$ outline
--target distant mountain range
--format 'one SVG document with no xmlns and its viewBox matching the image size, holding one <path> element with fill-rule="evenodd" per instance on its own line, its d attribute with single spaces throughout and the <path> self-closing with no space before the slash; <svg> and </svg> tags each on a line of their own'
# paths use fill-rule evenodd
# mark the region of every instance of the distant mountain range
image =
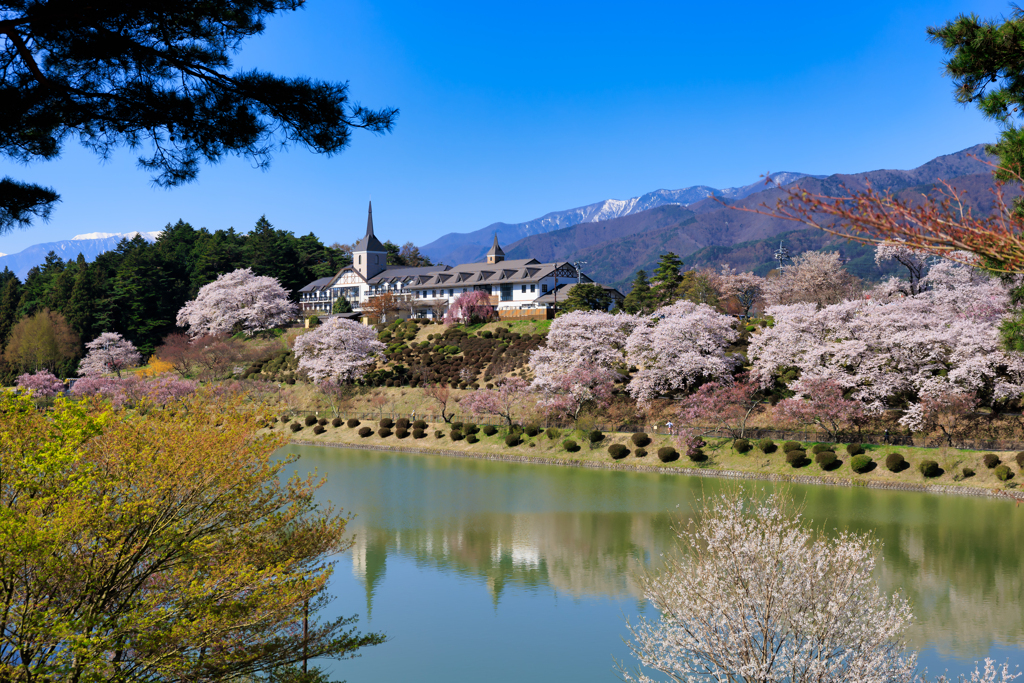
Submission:
<svg viewBox="0 0 1024 683">
<path fill-rule="evenodd" d="M 885 273 L 873 265 L 870 249 L 814 230 L 802 230 L 798 223 L 735 210 L 731 207 L 774 206 L 784 191 L 757 183 L 751 192 L 732 197 L 717 195 L 684 205 L 661 206 L 620 217 L 584 223 L 529 236 L 503 246 L 507 259 L 532 257 L 542 261 L 585 261 L 584 271 L 598 282 L 624 288 L 641 268 L 652 272 L 661 254 L 671 250 L 683 257 L 687 265 L 708 265 L 716 268 L 723 262 L 742 269 L 765 273 L 772 267 L 771 256 L 781 237 L 792 242 L 786 244 L 793 255 L 812 249 L 845 250 L 859 276 L 874 280 Z M 837 174 L 825 177 L 804 175 L 786 180 L 814 192 L 837 197 L 841 192 L 863 190 L 869 185 L 877 190 L 890 191 L 908 200 L 932 190 L 939 179 L 950 180 L 976 212 L 987 213 L 993 206 L 991 166 L 981 144 L 962 151 L 939 157 L 913 170 L 880 170 L 854 174 Z"/>
<path fill-rule="evenodd" d="M 495 232 L 502 244 L 510 244 L 527 237 L 583 224 L 591 224 L 625 217 L 664 206 L 688 206 L 713 196 L 735 201 L 764 190 L 764 180 L 741 187 L 718 189 L 703 185 L 674 190 L 658 190 L 626 200 L 609 199 L 582 207 L 549 213 L 539 218 L 522 223 L 510 224 L 499 222 L 470 233 L 450 233 L 421 247 L 420 251 L 430 257 L 434 262 L 452 265 L 480 261 L 491 246 Z M 785 186 L 805 177 L 826 178 L 802 173 L 785 172 L 773 175 L 775 180 Z"/>
<path fill-rule="evenodd" d="M 101 253 L 115 249 L 122 239 L 133 239 L 137 234 L 151 242 L 155 241 L 161 232 L 140 232 L 134 231 L 126 233 L 90 233 L 78 235 L 68 240 L 33 245 L 15 254 L 0 254 L 0 272 L 6 267 L 11 269 L 23 281 L 30 269 L 45 262 L 47 254 L 52 251 L 66 261 L 76 260 L 80 253 L 90 262 Z"/>
</svg>

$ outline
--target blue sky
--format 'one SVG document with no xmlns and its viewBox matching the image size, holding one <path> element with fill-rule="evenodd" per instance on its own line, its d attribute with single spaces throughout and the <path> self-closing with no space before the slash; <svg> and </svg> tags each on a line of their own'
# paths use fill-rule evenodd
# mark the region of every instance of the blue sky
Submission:
<svg viewBox="0 0 1024 683">
<path fill-rule="evenodd" d="M 0 236 L 0 252 L 14 253 L 30 245 L 97 231 L 157 230 L 181 217 L 196 227 L 249 229 L 263 213 L 274 225 L 302 234 L 312 231 L 327 242 L 354 240 L 364 229 L 367 198 L 373 196 L 377 233 L 383 239 L 424 244 L 446 233 L 476 230 L 496 221 L 515 222 L 609 198 L 623 199 L 657 189 L 703 184 L 720 187 L 748 184 L 769 170 L 826 173 L 914 167 L 934 157 L 996 138 L 995 126 L 951 100 L 951 83 L 942 74 L 942 50 L 926 40 L 925 28 L 969 11 L 995 18 L 1010 12 L 1008 3 L 963 1 L 830 3 L 534 2 L 500 3 L 308 0 L 305 10 L 272 19 L 264 35 L 247 43 L 235 66 L 349 82 L 353 98 L 370 107 L 395 106 L 402 110 L 394 133 L 381 137 L 358 132 L 349 150 L 328 160 L 296 147 L 277 153 L 269 171 L 256 170 L 239 158 L 203 169 L 196 184 L 170 190 L 155 188 L 127 150 L 104 162 L 71 143 L 60 160 L 23 167 L 0 160 L 0 174 L 54 186 L 64 196 L 50 223 Z"/>
</svg>

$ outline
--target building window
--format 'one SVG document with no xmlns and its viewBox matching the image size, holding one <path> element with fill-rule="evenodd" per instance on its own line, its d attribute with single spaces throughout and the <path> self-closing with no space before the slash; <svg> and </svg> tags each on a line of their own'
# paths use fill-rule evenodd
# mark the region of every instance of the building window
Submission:
<svg viewBox="0 0 1024 683">
<path fill-rule="evenodd" d="M 533 293 L 536 291 L 536 286 L 535 284 L 531 284 L 530 287 L 530 292 Z"/>
<path fill-rule="evenodd" d="M 546 284 L 542 284 L 542 292 L 545 293 L 548 291 L 548 287 Z"/>
<path fill-rule="evenodd" d="M 358 263 L 360 266 L 362 262 L 362 258 L 361 255 L 358 255 Z"/>
<path fill-rule="evenodd" d="M 526 285 L 523 285 L 523 294 L 526 294 Z"/>
<path fill-rule="evenodd" d="M 449 294 L 449 297 L 453 297 L 454 295 L 454 289 L 450 289 L 448 290 Z"/>
<path fill-rule="evenodd" d="M 500 301 L 511 301 L 513 298 L 513 285 L 509 284 L 500 284 Z"/>
</svg>

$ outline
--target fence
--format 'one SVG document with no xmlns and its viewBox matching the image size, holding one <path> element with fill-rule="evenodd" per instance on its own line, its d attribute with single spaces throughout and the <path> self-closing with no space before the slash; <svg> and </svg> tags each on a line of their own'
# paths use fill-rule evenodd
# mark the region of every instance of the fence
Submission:
<svg viewBox="0 0 1024 683">
<path fill-rule="evenodd" d="M 532 309 L 498 309 L 499 320 L 523 321 L 530 320 L 537 320 L 541 321 L 546 320 L 553 319 L 554 315 L 554 310 L 545 308 L 536 308 Z"/>
<path fill-rule="evenodd" d="M 872 444 L 927 448 L 941 448 L 950 445 L 942 438 L 936 437 L 925 439 L 902 433 L 854 433 L 838 434 L 834 441 L 828 440 L 823 432 L 758 429 L 746 429 L 743 437 L 753 441 L 766 438 L 775 441 L 786 441 Z M 417 412 L 410 414 L 371 412 L 339 412 L 337 416 L 344 420 L 353 419 L 377 421 L 386 418 L 396 420 L 403 417 L 413 420 L 423 420 L 428 423 L 440 424 L 445 422 L 440 415 Z M 669 435 L 685 425 L 674 425 L 670 428 L 663 424 L 608 424 L 587 425 L 592 429 L 604 432 L 632 433 L 641 432 L 657 435 Z M 1024 442 L 994 439 L 961 439 L 953 442 L 952 447 L 960 449 L 1003 451 L 1024 451 Z M 470 422 L 479 426 L 491 425 L 500 428 L 506 426 L 506 421 L 483 418 L 476 416 L 457 415 L 449 418 L 450 422 Z M 294 417 L 303 418 L 308 415 L 330 419 L 336 415 L 331 411 L 311 411 L 287 410 L 282 413 Z M 544 430 L 554 427 L 565 431 L 577 428 L 572 422 L 537 422 L 531 422 Z M 715 431 L 708 433 L 700 432 L 709 438 L 733 438 L 727 431 Z"/>
</svg>

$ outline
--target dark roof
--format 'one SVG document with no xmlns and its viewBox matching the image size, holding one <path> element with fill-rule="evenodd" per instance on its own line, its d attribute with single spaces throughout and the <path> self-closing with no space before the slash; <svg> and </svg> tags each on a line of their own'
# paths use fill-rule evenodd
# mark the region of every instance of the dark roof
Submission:
<svg viewBox="0 0 1024 683">
<path fill-rule="evenodd" d="M 497 234 L 495 231 L 493 244 L 490 250 L 487 254 L 489 256 L 493 255 L 497 255 L 504 256 L 504 252 L 500 247 L 498 241 Z"/>
<path fill-rule="evenodd" d="M 374 235 L 373 229 L 372 212 L 372 203 L 371 201 L 368 210 L 368 217 L 366 233 L 364 237 L 352 247 L 353 252 L 378 252 L 383 253 L 387 250 Z"/>
<path fill-rule="evenodd" d="M 509 284 L 534 283 L 553 274 L 558 268 L 567 267 L 575 274 L 574 265 L 567 263 L 540 263 L 534 259 L 519 259 L 521 260 L 503 261 L 491 264 L 485 263 L 473 263 L 454 266 L 444 271 L 433 272 L 421 278 L 412 286 L 421 288 L 430 287 L 450 287 L 480 284 Z M 583 278 L 584 282 L 592 282 L 584 273 Z M 574 274 L 571 279 L 576 279 Z"/>
<path fill-rule="evenodd" d="M 390 282 L 404 280 L 408 278 L 417 278 L 441 271 L 447 270 L 448 266 L 434 266 L 418 267 L 396 266 L 388 266 L 384 271 L 367 280 L 368 284 L 379 284 L 383 282 Z"/>
<path fill-rule="evenodd" d="M 301 292 L 318 291 L 330 285 L 335 280 L 335 276 L 326 277 L 318 279 L 308 284 L 299 290 Z"/>
<path fill-rule="evenodd" d="M 556 290 L 552 290 L 534 300 L 534 303 L 546 305 L 556 303 L 555 296 L 555 292 L 557 292 L 559 301 L 565 301 L 569 295 L 569 291 L 578 283 L 574 282 L 568 282 L 570 283 L 560 284 Z M 613 301 L 625 298 L 617 289 L 598 283 L 592 283 L 597 284 L 612 295 Z M 584 283 L 592 282 L 584 274 Z"/>
</svg>

